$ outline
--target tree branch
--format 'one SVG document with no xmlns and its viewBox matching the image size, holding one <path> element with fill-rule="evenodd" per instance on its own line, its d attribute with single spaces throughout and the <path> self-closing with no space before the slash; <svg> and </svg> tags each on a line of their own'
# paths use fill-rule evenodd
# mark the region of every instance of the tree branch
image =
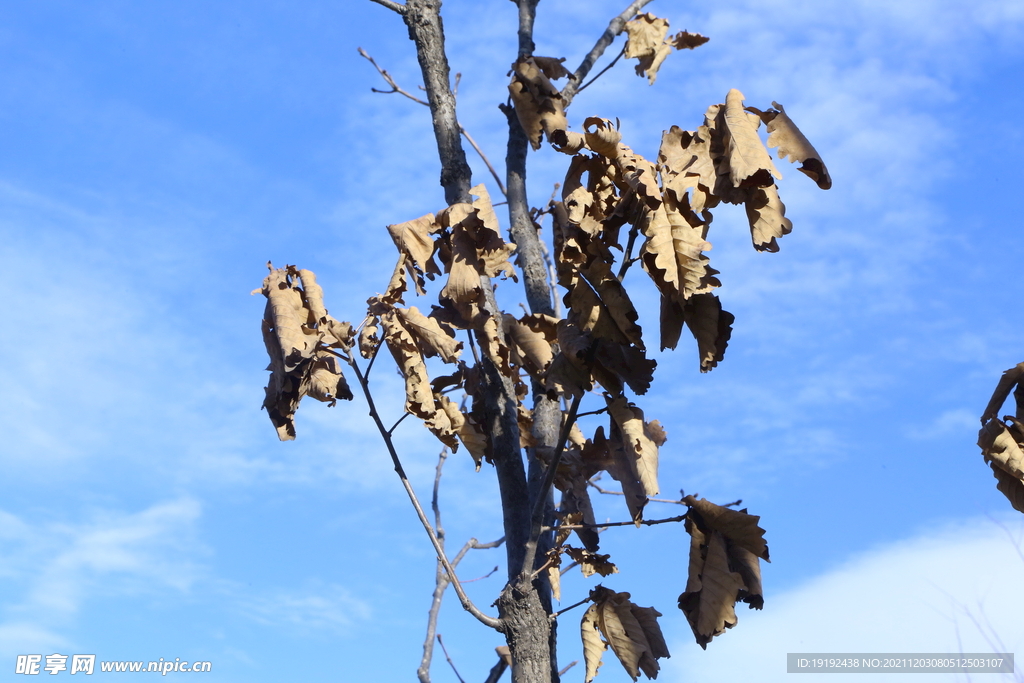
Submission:
<svg viewBox="0 0 1024 683">
<path fill-rule="evenodd" d="M 464 679 L 462 678 L 449 655 L 443 643 L 441 634 L 437 634 L 437 641 L 441 646 L 447 660 L 460 683 L 465 683 Z"/>
<path fill-rule="evenodd" d="M 417 103 L 429 107 L 429 103 L 422 100 L 400 87 L 388 71 L 380 67 L 371 56 L 363 48 L 358 48 L 359 54 L 371 63 L 389 86 L 392 90 L 384 91 L 371 88 L 372 92 L 383 94 L 400 94 Z M 461 134 L 478 154 L 488 169 L 497 184 L 499 189 L 503 195 L 507 196 L 506 188 L 487 156 L 464 127 L 460 123 L 459 128 Z M 456 88 L 460 76 L 456 73 Z"/>
<path fill-rule="evenodd" d="M 532 530 L 521 569 L 522 574 L 527 577 L 532 574 L 537 550 L 537 544 L 541 534 L 552 529 L 545 529 L 543 524 L 546 499 L 554 481 L 558 466 L 566 444 L 582 398 L 582 394 L 576 394 L 565 417 L 556 450 L 546 468 L 543 482 L 536 498 L 531 518 Z"/>
<path fill-rule="evenodd" d="M 584 90 L 592 84 L 605 73 L 612 68 L 625 53 L 625 45 L 613 60 L 586 83 L 579 87 L 576 91 L 577 94 Z"/>
<path fill-rule="evenodd" d="M 401 15 L 404 15 L 406 11 L 406 7 L 399 3 L 389 0 L 370 0 Z"/>
<path fill-rule="evenodd" d="M 350 356 L 348 361 L 357 377 L 370 411 L 370 415 L 377 427 L 392 459 L 394 466 L 420 521 L 427 533 L 438 557 L 455 589 L 463 608 L 485 625 L 498 630 L 501 625 L 500 620 L 485 614 L 476 607 L 466 594 L 456 576 L 454 568 L 449 561 L 439 540 L 427 518 L 401 463 L 392 439 L 381 419 L 374 402 L 367 381 L 359 368 L 354 356 Z"/>
<path fill-rule="evenodd" d="M 624 29 L 625 23 L 634 17 L 645 5 L 649 4 L 653 0 L 633 0 L 623 12 L 611 20 L 606 30 L 598 40 L 590 52 L 586 55 L 572 78 L 562 91 L 563 107 L 567 108 L 580 88 L 577 84 L 581 84 L 606 49 Z"/>
<path fill-rule="evenodd" d="M 654 525 L 666 523 L 673 523 L 682 521 L 686 519 L 687 515 L 685 512 L 684 514 L 674 517 L 656 520 L 640 520 L 637 522 L 631 521 L 598 523 L 592 524 L 580 523 L 582 524 L 568 524 L 551 527 L 543 527 L 547 530 L 565 530 L 588 529 L 601 529 L 611 527 L 646 525 Z M 666 501 L 669 502 L 677 502 L 675 501 Z"/>
</svg>

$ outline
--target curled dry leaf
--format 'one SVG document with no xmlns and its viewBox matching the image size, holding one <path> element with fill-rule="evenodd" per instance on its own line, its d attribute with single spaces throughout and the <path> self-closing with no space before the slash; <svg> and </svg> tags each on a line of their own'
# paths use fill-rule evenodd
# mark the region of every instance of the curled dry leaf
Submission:
<svg viewBox="0 0 1024 683">
<path fill-rule="evenodd" d="M 564 101 L 557 87 L 552 84 L 544 69 L 554 70 L 551 59 L 544 61 L 542 67 L 532 56 L 518 59 L 512 66 L 512 80 L 508 87 L 517 117 L 533 148 L 539 150 L 544 133 L 551 136 L 554 131 L 567 129 L 568 125 L 564 113 Z"/>
<path fill-rule="evenodd" d="M 624 25 L 628 36 L 624 54 L 627 59 L 635 58 L 639 60 L 639 64 L 635 67 L 637 75 L 647 75 L 650 84 L 654 83 L 657 77 L 657 72 L 664 60 L 671 51 L 674 41 L 665 40 L 669 26 L 668 20 L 656 17 L 649 13 L 636 16 Z"/>
<path fill-rule="evenodd" d="M 691 542 L 690 574 L 686 590 L 680 595 L 678 603 L 680 609 L 684 612 L 699 645 L 703 648 L 716 636 L 735 626 L 738 621 L 735 612 L 735 604 L 744 585 L 742 576 L 730 569 L 725 538 L 720 532 L 712 530 L 706 537 L 708 544 L 696 546 Z M 693 524 L 688 518 L 686 524 L 688 532 Z M 695 549 L 698 555 L 696 563 L 694 559 Z M 696 581 L 693 575 L 695 567 L 697 571 Z"/>
<path fill-rule="evenodd" d="M 603 576 L 608 576 L 614 573 L 618 573 L 618 569 L 613 563 L 609 561 L 610 555 L 606 554 L 599 554 L 585 549 L 577 548 L 570 546 L 565 546 L 564 551 L 571 559 L 579 564 L 584 577 L 589 577 L 595 574 Z"/>
<path fill-rule="evenodd" d="M 388 225 L 387 228 L 396 246 L 405 257 L 409 275 L 413 281 L 418 295 L 424 295 L 424 275 L 431 279 L 441 273 L 433 257 L 435 245 L 431 235 L 439 231 L 442 227 L 436 222 L 434 214 L 427 214 L 419 218 L 399 224 Z"/>
<path fill-rule="evenodd" d="M 991 467 L 997 482 L 997 488 L 1010 502 L 1014 509 L 1024 513 L 1024 362 L 1003 373 L 981 417 L 982 425 L 978 442 L 985 460 Z M 1015 416 L 1006 415 L 1002 421 L 997 417 L 1012 390 L 1014 395 L 1016 411 Z"/>
<path fill-rule="evenodd" d="M 271 269 L 260 290 L 267 298 L 262 328 L 263 339 L 270 359 L 270 375 L 263 404 L 281 441 L 295 439 L 294 416 L 303 397 L 307 395 L 333 406 L 338 399 L 351 400 L 352 396 L 337 359 L 327 348 L 332 347 L 348 350 L 352 343 L 351 325 L 331 318 L 323 304 L 323 293 L 312 272 L 290 266 L 280 269 Z"/>
<path fill-rule="evenodd" d="M 613 398 L 605 397 L 609 414 L 614 421 L 622 438 L 623 451 L 631 467 L 635 479 L 640 483 L 647 497 L 655 495 L 659 492 L 657 477 L 659 444 L 656 439 L 664 443 L 664 432 L 659 425 L 653 427 L 644 422 L 644 415 L 642 410 L 622 397 Z"/>
<path fill-rule="evenodd" d="M 626 592 L 615 592 L 600 585 L 591 591 L 590 598 L 593 603 L 583 616 L 581 627 L 586 667 L 586 682 L 592 681 L 601 663 L 601 658 L 606 647 L 610 647 L 634 682 L 642 671 L 648 679 L 656 678 L 660 668 L 657 659 L 670 657 L 664 638 L 657 620 L 662 615 L 652 607 L 639 607 L 630 600 L 630 594 Z"/>
<path fill-rule="evenodd" d="M 762 112 L 753 109 L 765 123 L 769 134 L 767 142 L 768 147 L 778 148 L 778 156 L 781 160 L 789 157 L 791 162 L 803 164 L 798 170 L 814 180 L 821 189 L 829 189 L 833 183 L 819 154 L 791 119 L 780 104 L 773 101 L 772 104 L 775 109 Z"/>
<path fill-rule="evenodd" d="M 733 187 L 764 187 L 772 183 L 771 177 L 781 178 L 757 133 L 759 118 L 748 115 L 743 105 L 743 93 L 732 88 L 727 95 L 724 111 L 724 122 L 727 134 L 725 154 Z"/>
<path fill-rule="evenodd" d="M 643 510 L 648 501 L 644 486 L 639 480 L 635 470 L 635 459 L 631 460 L 623 448 L 621 432 L 616 422 L 612 419 L 609 438 L 604 437 L 604 427 L 598 427 L 592 440 L 588 440 L 581 450 L 584 477 L 587 479 L 604 470 L 621 485 L 624 498 L 631 518 L 639 528 L 643 515 Z"/>
<path fill-rule="evenodd" d="M 764 560 L 770 561 L 768 546 L 764 539 L 765 530 L 758 526 L 760 516 L 748 514 L 745 510 L 736 510 L 715 504 L 705 499 L 697 499 L 691 495 L 685 497 L 682 502 L 691 508 L 689 514 L 699 519 L 701 523 L 712 529 L 719 531 L 732 542 L 743 547 Z"/>
</svg>

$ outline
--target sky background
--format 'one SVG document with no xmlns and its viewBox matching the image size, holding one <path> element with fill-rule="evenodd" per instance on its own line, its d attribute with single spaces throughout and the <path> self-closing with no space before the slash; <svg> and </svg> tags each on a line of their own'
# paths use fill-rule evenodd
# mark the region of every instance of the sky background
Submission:
<svg viewBox="0 0 1024 683">
<path fill-rule="evenodd" d="M 211 682 L 414 680 L 433 585 L 434 557 L 361 403 L 301 406 L 296 442 L 280 443 L 261 406 L 267 361 L 259 331 L 265 263 L 315 270 L 335 318 L 361 321 L 367 297 L 385 288 L 396 253 L 384 227 L 444 208 L 427 110 L 398 96 L 373 94 L 384 83 L 356 49 L 365 48 L 410 91 L 422 80 L 400 17 L 369 1 L 42 1 L 0 5 L 0 260 L 9 271 L 0 332 L 0 680 L 13 679 L 16 654 L 96 654 L 99 660 L 209 660 Z M 759 109 L 780 101 L 821 153 L 835 182 L 825 193 L 783 161 L 780 192 L 795 227 L 776 255 L 753 252 L 742 208 L 718 208 L 710 237 L 724 304 L 738 318 L 724 363 L 702 376 L 692 341 L 659 355 L 655 384 L 638 403 L 667 429 L 659 481 L 670 498 L 679 488 L 722 503 L 740 498 L 766 529 L 773 562 L 764 567 L 765 610 L 740 612 L 740 624 L 701 651 L 674 602 L 685 585 L 687 538 L 680 524 L 607 531 L 601 544 L 621 570 L 603 584 L 659 609 L 671 652 L 659 681 L 784 679 L 786 652 L 1024 652 L 1023 520 L 1002 497 L 975 444 L 979 416 L 1001 372 L 1024 359 L 1020 317 L 1022 244 L 1019 222 L 1024 4 L 1013 0 L 807 0 L 686 3 L 658 0 L 648 10 L 712 39 L 697 51 L 670 54 L 653 87 L 621 63 L 573 101 L 568 120 L 577 131 L 586 115 L 621 119 L 624 142 L 653 159 L 663 129 L 698 127 L 705 109 L 736 87 Z M 498 165 L 504 158 L 506 74 L 516 54 L 514 5 L 504 0 L 446 0 L 444 14 L 452 70 L 461 72 L 459 119 Z M 446 465 L 441 495 L 450 546 L 501 536 L 495 477 L 460 451 Z M 537 13 L 536 52 L 576 65 L 626 0 L 543 0 Z M 501 639 L 464 614 L 449 594 L 438 629 L 466 682 L 483 681 Z M 396 433 L 403 460 L 421 497 L 428 498 L 440 444 L 410 419 Z M 565 173 L 567 157 L 546 148 L 529 155 L 531 204 L 542 205 Z M 637 267 L 626 281 L 649 335 L 658 330 L 655 292 Z M 401 409 L 401 380 L 386 362 L 375 371 L 377 401 L 393 420 Z M 578 609 L 561 618 L 560 663 L 580 659 Z M 503 562 L 503 549 L 469 554 L 459 575 L 475 579 Z M 486 610 L 501 588 L 501 571 L 466 588 Z M 563 606 L 581 599 L 597 581 L 574 574 L 563 577 Z M 598 500 L 598 518 L 625 519 L 620 499 Z M 610 653 L 597 681 L 629 680 Z M 438 683 L 457 680 L 440 655 L 432 671 Z M 475 181 L 490 183 L 485 168 L 470 151 Z M 583 680 L 582 665 L 564 679 Z"/>
</svg>

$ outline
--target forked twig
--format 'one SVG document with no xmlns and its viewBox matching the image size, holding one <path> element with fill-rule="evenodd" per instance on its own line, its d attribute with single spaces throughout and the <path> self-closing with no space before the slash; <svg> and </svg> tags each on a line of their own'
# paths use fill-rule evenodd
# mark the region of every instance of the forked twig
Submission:
<svg viewBox="0 0 1024 683">
<path fill-rule="evenodd" d="M 647 4 L 653 0 L 633 0 L 625 10 L 610 21 L 607 28 L 591 50 L 584 58 L 574 74 L 574 78 L 570 80 L 561 93 L 563 100 L 563 106 L 567 108 L 580 88 L 576 84 L 581 84 L 606 49 L 624 29 L 625 23 L 631 19 Z"/>
<path fill-rule="evenodd" d="M 348 361 L 356 375 L 370 411 L 370 415 L 377 427 L 392 459 L 395 469 L 421 523 L 428 535 L 437 555 L 450 579 L 464 609 L 484 624 L 497 630 L 501 625 L 501 621 L 480 611 L 467 596 L 456 575 L 455 571 L 422 508 L 402 465 L 390 433 L 384 425 L 376 408 L 367 380 L 360 369 L 354 356 L 350 355 Z"/>
<path fill-rule="evenodd" d="M 386 91 L 371 88 L 372 92 L 383 94 L 399 94 L 419 104 L 429 107 L 429 103 L 419 98 L 400 87 L 388 71 L 379 66 L 372 57 L 361 46 L 358 50 L 359 54 L 372 64 L 391 89 Z M 507 192 L 504 184 L 486 155 L 477 143 L 463 126 L 459 123 L 460 132 L 484 162 L 503 195 L 507 197 Z M 456 91 L 461 78 L 461 74 L 456 74 Z"/>
</svg>

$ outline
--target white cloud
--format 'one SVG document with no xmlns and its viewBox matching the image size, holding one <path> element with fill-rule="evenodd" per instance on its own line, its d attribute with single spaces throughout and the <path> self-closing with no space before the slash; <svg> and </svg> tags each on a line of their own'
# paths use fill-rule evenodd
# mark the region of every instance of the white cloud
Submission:
<svg viewBox="0 0 1024 683">
<path fill-rule="evenodd" d="M 186 593 L 202 572 L 198 560 L 207 550 L 195 540 L 194 527 L 201 513 L 200 505 L 193 499 L 180 499 L 154 505 L 138 513 L 96 512 L 91 521 L 79 524 L 27 522 L 9 513 L 0 514 L 0 536 L 6 539 L 2 561 L 6 585 L 16 590 L 8 590 L 2 606 L 6 618 L 0 625 L 0 633 L 21 633 L 17 639 L 8 639 L 0 635 L 0 650 L 6 654 L 15 643 L 61 644 L 67 641 L 50 629 L 67 626 L 88 602 L 95 606 L 112 595 L 150 594 L 167 587 Z M 16 595 L 21 599 L 16 602 L 9 599 Z"/>
<path fill-rule="evenodd" d="M 346 631 L 359 621 L 369 618 L 371 611 L 369 603 L 353 596 L 346 588 L 333 584 L 323 584 L 315 583 L 302 590 L 293 591 L 281 590 L 265 596 L 250 596 L 239 601 L 241 610 L 245 615 L 259 623 L 301 632 L 305 634 L 328 631 Z"/>
<path fill-rule="evenodd" d="M 1019 516 L 999 519 L 974 518 L 872 551 L 783 594 L 767 598 L 763 613 L 741 610 L 738 626 L 715 639 L 704 652 L 690 640 L 671 644 L 670 674 L 681 680 L 754 680 L 765 683 L 786 680 L 786 654 L 790 652 L 821 653 L 959 653 L 1024 652 L 1024 635 L 1019 616 L 1024 610 L 1024 594 L 1018 589 L 1019 577 L 1024 570 L 1024 523 Z M 964 681 L 955 674 L 930 674 L 929 681 Z M 872 675 L 870 681 L 904 681 L 903 676 Z M 984 680 L 1009 680 L 1008 676 L 989 675 Z"/>
</svg>

